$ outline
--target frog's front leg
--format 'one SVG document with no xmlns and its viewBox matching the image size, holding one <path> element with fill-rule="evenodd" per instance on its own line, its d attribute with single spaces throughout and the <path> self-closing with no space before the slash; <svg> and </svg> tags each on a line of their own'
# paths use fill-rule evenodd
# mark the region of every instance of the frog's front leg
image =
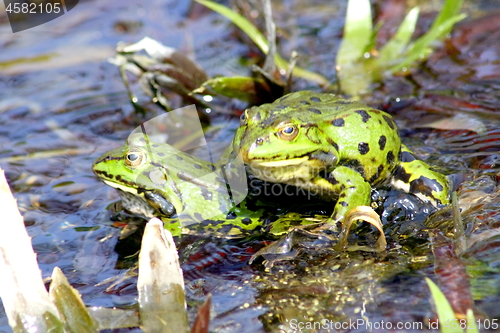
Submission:
<svg viewBox="0 0 500 333">
<path fill-rule="evenodd" d="M 348 211 L 355 207 L 363 205 L 370 205 L 371 201 L 371 185 L 363 178 L 361 174 L 350 168 L 345 166 L 338 166 L 324 178 L 318 176 L 314 181 L 315 184 L 321 188 L 330 192 L 338 193 L 338 199 L 335 205 L 333 213 L 328 222 L 331 223 L 341 222 Z"/>
</svg>

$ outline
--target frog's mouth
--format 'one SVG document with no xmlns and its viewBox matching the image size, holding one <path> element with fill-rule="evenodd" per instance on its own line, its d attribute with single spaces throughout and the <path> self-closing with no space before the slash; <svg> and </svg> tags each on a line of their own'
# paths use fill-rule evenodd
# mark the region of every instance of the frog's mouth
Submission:
<svg viewBox="0 0 500 333">
<path fill-rule="evenodd" d="M 132 193 L 130 194 L 140 195 L 138 192 L 136 188 L 132 188 L 109 180 L 102 179 L 103 182 L 113 188 L 121 190 L 125 192 Z"/>
<path fill-rule="evenodd" d="M 302 156 L 304 157 L 290 159 L 276 160 L 272 161 L 262 160 L 254 160 L 249 164 L 252 166 L 260 167 L 275 168 L 292 166 L 296 166 L 304 163 L 309 161 L 309 156 Z"/>
</svg>

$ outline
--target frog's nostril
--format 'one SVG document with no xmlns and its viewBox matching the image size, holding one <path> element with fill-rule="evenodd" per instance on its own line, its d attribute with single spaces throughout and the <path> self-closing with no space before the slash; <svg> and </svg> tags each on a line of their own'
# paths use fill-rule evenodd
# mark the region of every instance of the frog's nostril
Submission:
<svg viewBox="0 0 500 333">
<path fill-rule="evenodd" d="M 257 146 L 258 145 L 262 145 L 264 141 L 262 138 L 257 138 L 256 141 Z"/>
</svg>

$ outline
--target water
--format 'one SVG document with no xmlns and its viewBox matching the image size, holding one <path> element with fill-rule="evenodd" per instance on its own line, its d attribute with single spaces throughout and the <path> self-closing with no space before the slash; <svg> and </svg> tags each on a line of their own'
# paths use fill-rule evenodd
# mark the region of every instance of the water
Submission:
<svg viewBox="0 0 500 333">
<path fill-rule="evenodd" d="M 124 247 L 135 248 L 128 243 L 115 251 L 119 230 L 113 226 L 106 207 L 118 198 L 116 191 L 97 180 L 90 168 L 94 159 L 104 152 L 123 144 L 130 131 L 154 114 L 143 117 L 135 115 L 116 67 L 108 63 L 118 41 L 132 43 L 148 36 L 193 56 L 210 75 L 247 75 L 248 69 L 240 64 L 240 58 L 251 59 L 257 48 L 245 46 L 238 38 L 242 35 L 218 15 L 188 2 L 152 0 L 146 5 L 136 1 L 82 1 L 69 13 L 47 24 L 14 34 L 4 19 L 0 18 L 0 144 L 0 165 L 6 173 L 33 242 L 43 277 L 49 276 L 55 266 L 59 266 L 89 306 L 127 306 L 135 304 L 136 291 L 132 280 L 106 292 L 106 285 L 95 287 L 98 282 L 122 272 Z M 182 243 L 191 318 L 207 293 L 212 293 L 213 315 L 211 330 L 219 332 L 278 332 L 278 326 L 291 332 L 295 324 L 324 320 L 341 324 L 353 321 L 427 323 L 434 313 L 424 276 L 434 277 L 432 252 L 426 232 L 417 235 L 412 226 L 404 225 L 412 237 L 397 234 L 401 228 L 388 225 L 389 246 L 386 254 L 348 252 L 341 255 L 310 250 L 294 261 L 279 264 L 269 273 L 259 261 L 251 266 L 247 263 L 256 243 L 229 243 L 236 250 L 227 252 L 228 259 L 195 269 L 198 260 L 188 255 L 206 252 L 207 243 L 188 239 Z M 463 254 L 463 261 L 471 276 L 471 290 L 479 311 L 491 318 L 500 318 L 497 305 L 500 298 L 497 229 L 500 223 L 498 189 L 500 158 L 498 103 L 499 75 L 498 19 L 462 22 L 453 38 L 413 75 L 384 80 L 365 101 L 395 113 L 406 142 L 421 156 L 444 171 L 464 175 L 459 198 L 467 204 L 463 214 L 469 246 Z M 334 50 L 339 46 L 345 1 L 335 4 L 288 1 L 276 5 L 275 18 L 282 31 L 280 37 L 284 56 L 296 49 L 301 55 L 299 65 L 333 77 Z M 422 124 L 456 112 L 484 125 L 485 131 L 479 135 L 464 129 L 422 129 Z M 370 331 L 364 326 L 337 327 L 329 331 Z M 3 311 L 0 315 L 0 332 L 11 332 Z M 293 89 L 318 89 L 309 83 L 298 81 Z M 209 249 L 227 250 L 228 243 L 215 243 Z M 387 202 L 403 202 L 399 195 L 391 192 Z M 241 104 L 231 102 L 230 109 L 237 109 Z M 134 329 L 114 332 L 140 332 Z"/>
</svg>

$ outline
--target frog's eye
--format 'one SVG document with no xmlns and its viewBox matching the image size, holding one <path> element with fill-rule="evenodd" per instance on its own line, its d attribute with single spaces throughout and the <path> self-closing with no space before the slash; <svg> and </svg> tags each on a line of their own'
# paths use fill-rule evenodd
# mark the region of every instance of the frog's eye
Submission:
<svg viewBox="0 0 500 333">
<path fill-rule="evenodd" d="M 126 165 L 132 167 L 136 167 L 140 165 L 145 159 L 145 155 L 143 151 L 139 149 L 135 148 L 133 148 L 129 150 L 125 156 L 125 161 Z"/>
<path fill-rule="evenodd" d="M 246 125 L 246 122 L 248 117 L 247 110 L 246 110 L 241 114 L 240 119 L 240 125 Z"/>
<path fill-rule="evenodd" d="M 292 124 L 287 124 L 280 127 L 277 134 L 279 138 L 285 140 L 290 141 L 294 139 L 297 135 L 298 134 L 298 130 L 296 126 Z"/>
</svg>

